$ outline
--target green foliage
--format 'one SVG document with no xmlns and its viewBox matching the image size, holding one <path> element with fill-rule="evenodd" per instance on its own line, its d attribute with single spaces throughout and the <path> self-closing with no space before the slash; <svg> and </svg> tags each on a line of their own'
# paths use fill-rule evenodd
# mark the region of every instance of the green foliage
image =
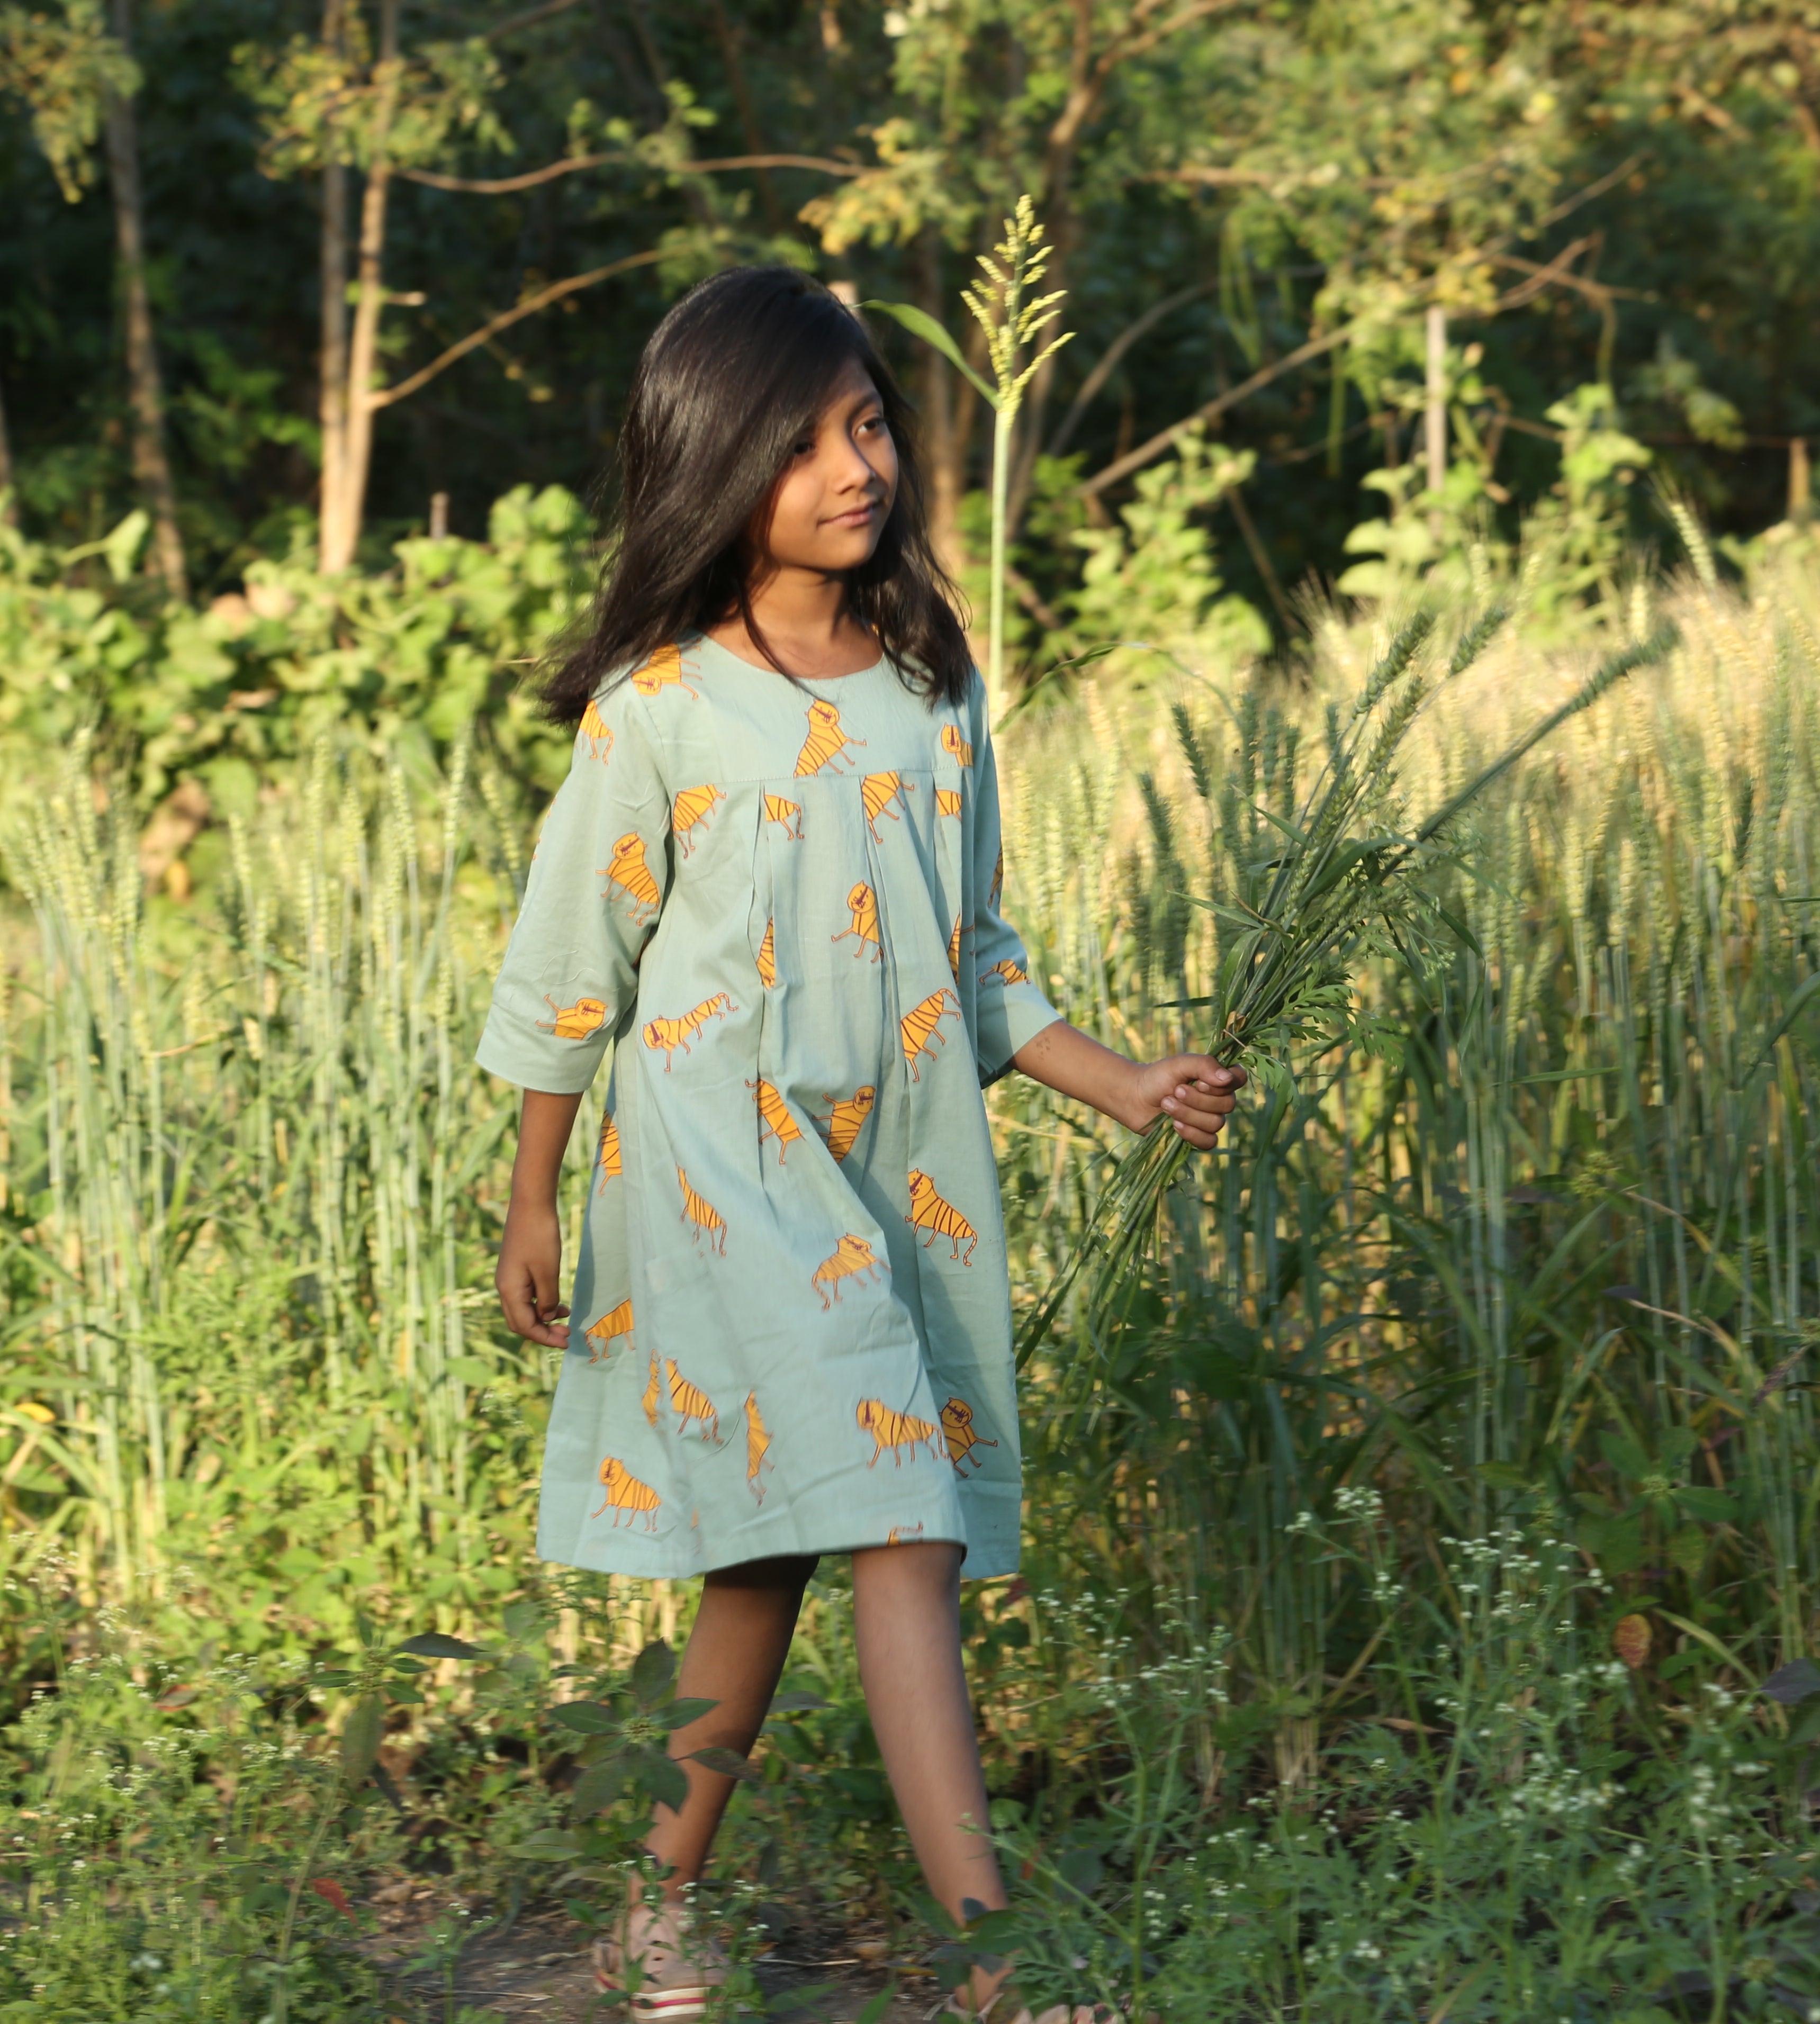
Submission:
<svg viewBox="0 0 1820 2024">
<path fill-rule="evenodd" d="M 93 178 L 93 155 L 105 98 L 110 93 L 129 97 L 138 87 L 140 73 L 129 56 L 108 32 L 98 0 L 64 0 L 57 13 L 39 13 L 13 3 L 0 8 L 0 94 L 12 94 L 29 107 L 34 134 L 67 202 L 76 204 Z"/>
<path fill-rule="evenodd" d="M 552 786 L 567 759 L 567 741 L 540 726 L 522 680 L 539 651 L 569 623 L 584 592 L 589 523 L 580 503 L 562 490 L 520 489 L 496 502 L 485 543 L 416 537 L 397 543 L 390 571 L 322 580 L 303 545 L 287 558 L 251 563 L 243 590 L 224 595 L 201 611 L 167 602 L 133 570 L 147 529 L 144 514 L 132 515 L 103 541 L 61 551 L 0 526 L 0 771 L 10 791 L 46 772 L 79 728 L 96 728 L 105 748 L 130 768 L 135 796 L 150 801 L 186 775 L 198 778 L 226 809 L 250 812 L 259 778 L 297 763 L 321 736 L 351 729 L 412 747 L 425 760 L 443 750 L 484 710 L 490 740 L 508 767 L 538 786 Z M 116 590 L 95 581 L 91 558 L 105 559 Z"/>
<path fill-rule="evenodd" d="M 1086 640 L 1132 640 L 1163 647 L 1181 658 L 1226 666 L 1268 647 L 1268 630 L 1253 607 L 1225 588 L 1207 525 L 1207 516 L 1229 493 L 1247 482 L 1255 465 L 1254 454 L 1209 444 L 1198 430 L 1184 436 L 1176 455 L 1137 475 L 1134 498 L 1119 509 L 1117 524 L 1106 528 L 1082 527 L 1073 537 L 1085 559 L 1070 618 L 1075 635 Z"/>
</svg>

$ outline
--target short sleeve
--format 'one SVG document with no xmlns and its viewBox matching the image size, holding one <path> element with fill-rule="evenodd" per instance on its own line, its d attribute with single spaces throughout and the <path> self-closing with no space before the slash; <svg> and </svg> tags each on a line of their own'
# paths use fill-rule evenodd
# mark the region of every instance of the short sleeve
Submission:
<svg viewBox="0 0 1820 2024">
<path fill-rule="evenodd" d="M 523 903 L 502 964 L 475 1059 L 485 1070 L 527 1088 L 558 1094 L 584 1091 L 591 1083 L 607 1046 L 635 1010 L 637 965 L 661 911 L 670 882 L 670 801 L 638 695 L 628 682 L 589 703 L 578 732 L 570 772 L 550 805 L 534 858 Z"/>
<path fill-rule="evenodd" d="M 970 887 L 974 896 L 974 958 L 976 964 L 976 1046 L 982 1086 L 996 1081 L 1007 1072 L 1016 1052 L 1060 1017 L 1029 976 L 1028 958 L 1021 939 L 1000 912 L 1004 873 L 1002 830 L 995 760 L 981 684 L 975 683 L 976 787 L 971 808 Z"/>
</svg>

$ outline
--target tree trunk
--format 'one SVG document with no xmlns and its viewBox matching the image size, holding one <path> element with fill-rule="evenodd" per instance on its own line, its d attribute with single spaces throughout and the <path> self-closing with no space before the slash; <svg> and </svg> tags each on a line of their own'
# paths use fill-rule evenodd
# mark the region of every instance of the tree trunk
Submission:
<svg viewBox="0 0 1820 2024">
<path fill-rule="evenodd" d="M 14 490 L 14 476 L 3 396 L 0 394 L 0 525 L 16 526 L 19 524 Z"/>
<path fill-rule="evenodd" d="M 743 60 L 740 25 L 728 17 L 723 0 L 710 0 L 717 37 L 741 123 L 748 152 L 758 156 L 767 152 Z M 769 172 L 761 167 L 752 172 L 768 230 L 776 235 L 784 229 L 783 216 Z"/>
<path fill-rule="evenodd" d="M 378 365 L 378 335 L 384 302 L 383 256 L 391 170 L 385 151 L 396 101 L 400 0 L 381 0 L 378 62 L 382 88 L 361 211 L 357 297 L 348 355 L 344 448 L 332 508 L 325 493 L 319 564 L 323 574 L 336 574 L 353 563 L 363 521 L 374 427 L 373 383 Z"/>
<path fill-rule="evenodd" d="M 319 556 L 331 544 L 331 512 L 339 510 L 343 495 L 347 405 L 347 266 L 348 178 L 347 167 L 331 155 L 323 169 L 320 271 L 319 412 L 321 439 L 319 504 Z M 343 38 L 343 0 L 326 0 L 322 34 L 325 49 L 332 58 L 341 53 Z M 327 142 L 332 152 L 335 138 L 331 130 Z"/>
<path fill-rule="evenodd" d="M 1437 306 L 1429 306 L 1426 319 L 1426 369 L 1425 439 L 1427 489 L 1437 494 L 1444 486 L 1447 475 L 1446 349 L 1447 325 L 1445 310 Z"/>
<path fill-rule="evenodd" d="M 143 224 L 135 120 L 131 100 L 110 94 L 106 105 L 106 144 L 116 234 L 132 428 L 132 455 L 135 478 L 152 520 L 152 564 L 173 596 L 188 596 L 186 570 L 165 435 L 161 383 L 150 303 L 145 283 Z M 130 0 L 111 0 L 111 28 L 123 50 L 131 47 Z"/>
</svg>

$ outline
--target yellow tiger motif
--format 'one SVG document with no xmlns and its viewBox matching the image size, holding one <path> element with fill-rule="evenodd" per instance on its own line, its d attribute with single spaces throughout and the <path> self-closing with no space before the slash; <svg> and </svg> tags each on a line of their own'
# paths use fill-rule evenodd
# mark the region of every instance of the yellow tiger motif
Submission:
<svg viewBox="0 0 1820 2024">
<path fill-rule="evenodd" d="M 912 1069 L 913 1081 L 919 1081 L 919 1059 L 931 1050 L 937 1040 L 945 1040 L 939 1029 L 941 1019 L 948 1015 L 960 1017 L 960 1004 L 952 989 L 944 988 L 930 995 L 900 1020 L 901 1042 L 906 1064 Z"/>
<path fill-rule="evenodd" d="M 963 814 L 963 798 L 961 791 L 938 786 L 935 790 L 937 809 L 939 816 L 958 818 Z"/>
<path fill-rule="evenodd" d="M 680 686 L 692 698 L 699 699 L 698 691 L 692 688 L 684 675 L 681 649 L 673 644 L 659 649 L 644 666 L 629 677 L 635 692 L 647 698 L 654 696 L 666 686 Z"/>
<path fill-rule="evenodd" d="M 684 1201 L 681 1219 L 692 1224 L 692 1235 L 698 1242 L 705 1232 L 710 1251 L 722 1257 L 725 1256 L 726 1225 L 720 1215 L 688 1182 L 684 1169 L 679 1164 L 675 1170 Z"/>
<path fill-rule="evenodd" d="M 721 992 L 703 1002 L 677 1018 L 655 1018 L 645 1024 L 641 1034 L 644 1044 L 652 1051 L 661 1050 L 666 1053 L 666 1073 L 669 1072 L 675 1049 L 680 1046 L 685 1053 L 691 1053 L 690 1040 L 703 1028 L 710 1018 L 721 1018 L 739 1009 L 732 1004 L 728 994 Z"/>
<path fill-rule="evenodd" d="M 780 823 L 790 840 L 802 840 L 801 805 L 779 795 L 766 793 L 763 801 L 763 813 L 765 820 Z"/>
<path fill-rule="evenodd" d="M 914 783 L 905 783 L 898 770 L 865 775 L 861 780 L 861 800 L 865 816 L 875 842 L 882 842 L 876 826 L 879 816 L 884 813 L 894 820 L 900 820 L 898 811 L 890 805 L 894 798 L 903 807 L 902 796 L 914 790 Z"/>
<path fill-rule="evenodd" d="M 1001 843 L 997 852 L 993 875 L 989 889 L 989 904 L 995 911 L 997 908 L 1003 889 L 1005 867 L 1004 849 Z"/>
<path fill-rule="evenodd" d="M 886 1542 L 889 1547 L 919 1542 L 923 1536 L 924 1525 L 920 1521 L 914 1525 L 893 1526 L 889 1531 Z"/>
<path fill-rule="evenodd" d="M 977 1233 L 968 1221 L 938 1192 L 931 1179 L 920 1170 L 912 1170 L 907 1175 L 912 1212 L 904 1219 L 915 1228 L 927 1231 L 923 1248 L 927 1250 L 938 1235 L 951 1240 L 951 1257 L 971 1266 L 977 1242 Z M 963 1242 L 967 1246 L 963 1257 L 960 1248 Z"/>
<path fill-rule="evenodd" d="M 942 749 L 956 758 L 960 765 L 965 768 L 971 768 L 974 759 L 974 747 L 962 735 L 958 726 L 952 723 L 943 725 L 939 742 Z"/>
<path fill-rule="evenodd" d="M 867 1465 L 872 1468 L 887 1447 L 892 1451 L 894 1465 L 901 1467 L 903 1450 L 928 1442 L 933 1457 L 941 1459 L 938 1427 L 910 1414 L 895 1411 L 877 1399 L 861 1399 L 855 1412 L 860 1431 L 873 1437 L 875 1446 Z"/>
<path fill-rule="evenodd" d="M 636 911 L 647 909 L 655 911 L 661 906 L 662 893 L 648 866 L 643 839 L 635 832 L 622 836 L 613 846 L 610 864 L 596 874 L 606 877 L 609 890 L 616 886 L 628 895 Z"/>
<path fill-rule="evenodd" d="M 827 1118 L 816 1117 L 818 1125 L 825 1124 L 827 1150 L 837 1164 L 842 1162 L 852 1148 L 875 1103 L 876 1092 L 873 1085 L 858 1087 L 850 1100 L 838 1100 L 825 1091 L 824 1098 L 832 1106 Z"/>
<path fill-rule="evenodd" d="M 947 952 L 949 966 L 957 985 L 960 979 L 960 946 L 963 930 L 960 915 L 956 914 Z"/>
<path fill-rule="evenodd" d="M 882 959 L 875 893 L 869 886 L 863 882 L 854 885 L 846 897 L 852 919 L 849 929 L 830 937 L 834 943 L 849 937 L 856 939 L 856 957 L 869 948 L 874 961 Z"/>
<path fill-rule="evenodd" d="M 604 1002 L 596 998 L 582 997 L 568 1006 L 560 1006 L 546 993 L 546 1003 L 550 1006 L 553 1016 L 552 1021 L 536 1021 L 539 1029 L 552 1032 L 556 1038 L 585 1039 L 598 1030 L 605 1022 L 607 1010 Z"/>
<path fill-rule="evenodd" d="M 779 1164 L 783 1166 L 787 1145 L 801 1138 L 802 1131 L 782 1094 L 774 1084 L 761 1077 L 755 1082 L 747 1080 L 746 1086 L 753 1091 L 761 1119 L 760 1145 L 763 1146 L 767 1133 L 777 1139 Z"/>
<path fill-rule="evenodd" d="M 756 1400 L 755 1392 L 749 1392 L 745 1404 L 747 1445 L 747 1480 L 757 1502 L 761 1505 L 765 1491 L 761 1472 L 767 1465 L 774 1468 L 776 1465 L 767 1462 L 768 1453 L 771 1441 Z"/>
<path fill-rule="evenodd" d="M 665 1359 L 670 1403 L 679 1420 L 678 1434 L 686 1433 L 691 1420 L 700 1420 L 704 1434 L 714 1444 L 719 1445 L 717 1411 L 706 1395 L 682 1376 L 674 1359 Z"/>
<path fill-rule="evenodd" d="M 629 1296 L 585 1330 L 585 1339 L 596 1345 L 589 1355 L 589 1363 L 597 1362 L 603 1355 L 610 1355 L 611 1344 L 622 1336 L 629 1335 L 634 1326 L 632 1301 Z"/>
<path fill-rule="evenodd" d="M 608 1179 L 622 1177 L 622 1161 L 621 1142 L 616 1120 L 610 1110 L 603 1113 L 597 1156 L 600 1175 L 600 1192 L 604 1194 Z"/>
<path fill-rule="evenodd" d="M 647 1531 L 656 1530 L 656 1512 L 662 1501 L 655 1490 L 633 1476 L 623 1461 L 607 1456 L 600 1465 L 598 1477 L 606 1492 L 603 1504 L 591 1516 L 596 1519 L 611 1508 L 615 1511 L 614 1524 L 618 1527 L 622 1514 L 644 1514 Z"/>
<path fill-rule="evenodd" d="M 614 741 L 614 733 L 606 723 L 596 701 L 591 698 L 585 706 L 578 727 L 579 736 L 588 740 L 593 757 L 604 764 L 610 759 Z"/>
<path fill-rule="evenodd" d="M 858 1236 L 849 1233 L 838 1238 L 835 1252 L 816 1267 L 812 1276 L 812 1286 L 820 1293 L 824 1311 L 831 1310 L 829 1289 L 832 1289 L 833 1300 L 838 1301 L 841 1279 L 864 1273 L 876 1278 L 878 1263 L 869 1245 Z"/>
<path fill-rule="evenodd" d="M 941 1408 L 940 1416 L 948 1456 L 957 1474 L 966 1475 L 962 1464 L 977 1446 L 999 1446 L 999 1443 L 985 1439 L 974 1430 L 974 1409 L 962 1398 L 952 1395 Z M 975 1471 L 983 1467 L 983 1458 L 974 1458 Z"/>
<path fill-rule="evenodd" d="M 710 783 L 680 791 L 673 799 L 671 824 L 685 856 L 692 853 L 694 845 L 689 834 L 706 821 L 717 803 L 727 798 L 723 790 Z"/>
<path fill-rule="evenodd" d="M 648 1383 L 640 1402 L 649 1423 L 654 1429 L 657 1427 L 662 1393 L 659 1358 L 655 1349 L 651 1357 Z"/>
<path fill-rule="evenodd" d="M 816 698 L 807 706 L 808 732 L 794 771 L 797 777 L 806 777 L 846 757 L 849 746 L 863 746 L 866 742 L 845 732 L 835 705 L 823 698 Z"/>
<path fill-rule="evenodd" d="M 775 954 L 775 917 L 768 920 L 766 930 L 755 960 L 756 966 L 762 984 L 766 989 L 774 988 L 777 981 Z"/>
<path fill-rule="evenodd" d="M 978 982 L 984 985 L 996 976 L 1003 983 L 1026 983 L 1029 981 L 1027 971 L 1011 958 L 1000 959 L 978 976 Z"/>
</svg>

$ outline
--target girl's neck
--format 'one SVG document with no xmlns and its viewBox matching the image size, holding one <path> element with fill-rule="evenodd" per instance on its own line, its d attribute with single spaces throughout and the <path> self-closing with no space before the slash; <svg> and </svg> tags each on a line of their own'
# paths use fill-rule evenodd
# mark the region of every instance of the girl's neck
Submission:
<svg viewBox="0 0 1820 2024">
<path fill-rule="evenodd" d="M 846 576 L 780 566 L 755 577 L 747 588 L 752 626 L 736 611 L 707 629 L 707 636 L 738 658 L 761 666 L 772 667 L 774 657 L 792 676 L 827 680 L 860 672 L 875 666 L 879 654 L 876 637 L 851 612 Z"/>
</svg>

